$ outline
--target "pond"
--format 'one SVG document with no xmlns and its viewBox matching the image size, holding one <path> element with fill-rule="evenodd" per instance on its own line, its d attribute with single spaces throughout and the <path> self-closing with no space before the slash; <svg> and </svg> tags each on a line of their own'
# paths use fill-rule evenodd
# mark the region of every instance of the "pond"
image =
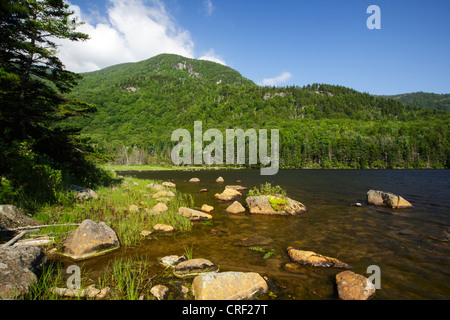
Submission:
<svg viewBox="0 0 450 320">
<path fill-rule="evenodd" d="M 214 207 L 212 222 L 195 222 L 190 233 L 176 234 L 143 241 L 141 245 L 86 263 L 87 267 L 94 270 L 103 268 L 106 263 L 115 256 L 141 256 L 156 264 L 157 258 L 173 254 L 182 255 L 186 247 L 193 248 L 193 258 L 205 258 L 217 264 L 221 271 L 257 272 L 268 277 L 276 289 L 277 299 L 338 299 L 334 276 L 343 269 L 303 266 L 293 271 L 285 266 L 290 260 L 286 252 L 288 246 L 336 258 L 353 266 L 353 271 L 369 278 L 368 267 L 374 265 L 380 267 L 380 288 L 372 299 L 450 299 L 450 247 L 443 237 L 443 231 L 450 232 L 450 170 L 282 170 L 275 176 L 261 176 L 259 170 L 204 170 L 199 171 L 169 171 L 117 172 L 125 176 L 174 182 L 179 192 L 192 194 L 196 209 L 207 203 Z M 242 185 L 250 189 L 266 182 L 281 186 L 290 198 L 301 202 L 309 209 L 306 213 L 296 216 L 271 216 L 244 214 L 229 214 L 225 210 L 232 202 L 219 202 L 213 195 L 223 191 L 225 185 Z M 381 190 L 401 195 L 415 206 L 409 209 L 392 209 L 370 205 L 365 202 L 366 194 L 369 189 Z M 249 248 L 256 247 L 274 254 L 264 260 L 262 253 Z M 188 183 L 192 177 L 200 178 L 200 183 Z M 241 239 L 260 240 L 246 245 Z M 226 181 L 222 184 L 215 181 L 220 175 Z M 238 200 L 245 206 L 245 193 Z M 363 203 L 362 207 L 350 206 L 356 202 Z M 207 192 L 199 193 L 201 188 L 207 188 Z"/>
</svg>

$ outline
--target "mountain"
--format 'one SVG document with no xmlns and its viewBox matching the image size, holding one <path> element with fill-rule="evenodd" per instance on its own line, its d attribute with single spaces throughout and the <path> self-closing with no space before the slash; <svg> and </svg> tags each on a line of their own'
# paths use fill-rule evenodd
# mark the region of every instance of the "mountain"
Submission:
<svg viewBox="0 0 450 320">
<path fill-rule="evenodd" d="M 94 143 L 106 153 L 119 155 L 118 162 L 131 163 L 171 163 L 170 150 L 176 143 L 171 141 L 171 134 L 176 129 L 183 128 L 193 132 L 194 121 L 202 121 L 204 130 L 215 128 L 223 131 L 234 128 L 280 129 L 281 165 L 286 168 L 334 168 L 440 168 L 449 167 L 449 113 L 445 111 L 431 110 L 403 104 L 396 100 L 377 97 L 340 86 L 321 84 L 313 84 L 302 87 L 262 87 L 243 77 L 235 70 L 213 62 L 197 60 L 169 54 L 163 54 L 141 62 L 121 64 L 93 72 L 83 74 L 84 78 L 69 96 L 97 106 L 99 110 L 94 116 L 66 124 L 70 126 L 81 126 L 84 137 L 91 137 Z"/>
<path fill-rule="evenodd" d="M 404 104 L 430 109 L 443 110 L 450 111 L 450 94 L 440 94 L 420 92 L 416 92 L 414 93 L 400 94 L 396 95 L 386 96 L 379 96 L 384 98 L 393 99 L 399 101 Z"/>
</svg>

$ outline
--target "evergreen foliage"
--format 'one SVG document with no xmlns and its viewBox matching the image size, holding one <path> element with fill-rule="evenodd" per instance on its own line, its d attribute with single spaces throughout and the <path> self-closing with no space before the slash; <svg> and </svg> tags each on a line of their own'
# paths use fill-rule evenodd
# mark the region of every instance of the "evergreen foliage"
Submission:
<svg viewBox="0 0 450 320">
<path fill-rule="evenodd" d="M 179 128 L 188 129 L 192 134 L 194 121 L 203 121 L 203 131 L 212 128 L 222 130 L 235 128 L 280 129 L 280 164 L 285 168 L 448 168 L 450 151 L 448 142 L 449 128 L 449 113 L 442 110 L 432 110 L 403 104 L 398 101 L 361 93 L 346 87 L 322 84 L 314 84 L 301 87 L 261 87 L 242 77 L 239 73 L 217 63 L 190 59 L 175 55 L 163 54 L 141 62 L 124 64 L 85 74 L 79 84 L 68 96 L 98 106 L 98 112 L 91 118 L 76 119 L 76 124 L 83 128 L 83 133 L 91 138 L 106 153 L 119 155 L 116 164 L 170 164 L 170 150 L 176 143 L 169 141 L 172 131 Z"/>
</svg>

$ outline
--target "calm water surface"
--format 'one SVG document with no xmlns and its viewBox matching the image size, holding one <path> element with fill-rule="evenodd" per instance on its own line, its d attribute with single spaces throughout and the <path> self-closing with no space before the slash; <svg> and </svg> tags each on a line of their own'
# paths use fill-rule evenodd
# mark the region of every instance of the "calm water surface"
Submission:
<svg viewBox="0 0 450 320">
<path fill-rule="evenodd" d="M 367 268 L 371 265 L 378 265 L 381 271 L 381 288 L 372 299 L 450 299 L 450 242 L 443 242 L 443 231 L 450 231 L 450 170 L 292 170 L 280 171 L 276 176 L 261 176 L 259 170 L 210 170 L 206 171 L 179 171 L 121 172 L 120 174 L 134 177 L 176 182 L 178 192 L 193 194 L 196 208 L 208 203 L 214 207 L 212 224 L 195 223 L 191 233 L 161 237 L 157 240 L 148 240 L 137 248 L 129 249 L 116 254 L 140 256 L 156 264 L 156 258 L 167 255 L 184 253 L 184 245 L 193 246 L 193 258 L 206 258 L 220 266 L 221 271 L 232 271 L 257 272 L 270 278 L 278 299 L 337 299 L 335 275 L 343 269 L 302 266 L 294 272 L 284 267 L 290 261 L 285 249 L 290 246 L 337 258 L 353 266 L 353 271 L 368 277 Z M 230 215 L 224 211 L 230 203 L 221 203 L 214 199 L 214 194 L 222 191 L 227 184 L 237 184 L 252 188 L 266 181 L 286 189 L 288 196 L 305 204 L 309 209 L 307 213 L 294 217 L 252 215 L 248 214 Z M 399 194 L 411 202 L 415 208 L 398 210 L 372 206 L 365 203 L 366 193 L 371 188 Z M 277 254 L 264 261 L 261 254 L 241 245 L 240 239 L 259 236 L 266 240 L 261 244 L 254 244 L 267 250 L 275 249 Z M 109 256 L 95 262 L 91 267 L 95 269 L 113 258 Z M 200 177 L 200 184 L 188 183 L 191 177 Z M 220 175 L 225 179 L 224 185 L 214 182 Z M 363 207 L 349 206 L 355 202 L 363 202 Z M 223 234 L 210 233 L 213 228 L 221 230 Z M 200 188 L 207 188 L 209 192 L 199 193 Z M 245 196 L 238 200 L 245 206 Z"/>
</svg>

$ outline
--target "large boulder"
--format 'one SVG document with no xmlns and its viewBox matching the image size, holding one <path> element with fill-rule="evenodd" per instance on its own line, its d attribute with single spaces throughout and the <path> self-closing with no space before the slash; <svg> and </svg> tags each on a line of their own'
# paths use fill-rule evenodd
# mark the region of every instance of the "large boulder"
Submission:
<svg viewBox="0 0 450 320">
<path fill-rule="evenodd" d="M 367 203 L 382 206 L 387 206 L 391 208 L 399 209 L 404 208 L 409 208 L 413 205 L 402 197 L 389 192 L 385 192 L 377 190 L 369 190 L 367 193 Z"/>
<path fill-rule="evenodd" d="M 336 275 L 336 280 L 339 297 L 342 300 L 366 300 L 372 296 L 376 292 L 376 288 L 370 280 L 363 276 L 355 273 L 351 271 L 345 271 Z"/>
<path fill-rule="evenodd" d="M 210 215 L 206 213 L 196 210 L 184 207 L 180 207 L 178 210 L 178 213 L 186 217 L 190 218 L 191 221 L 212 220 L 210 219 L 214 218 Z"/>
<path fill-rule="evenodd" d="M 214 195 L 215 198 L 220 200 L 223 201 L 232 201 L 239 197 L 243 195 L 238 191 L 234 189 L 229 188 L 225 188 L 225 189 L 222 193 L 218 194 L 218 193 Z"/>
<path fill-rule="evenodd" d="M 35 226 L 41 224 L 41 223 L 33 219 L 21 212 L 18 208 L 13 205 L 0 205 L 0 229 L 12 229 L 20 227 L 31 226 Z"/>
<path fill-rule="evenodd" d="M 16 247 L 0 248 L 0 299 L 8 299 L 15 298 L 28 292 L 29 287 L 37 281 L 36 275 L 41 269 L 47 258 L 40 248 L 33 246 L 20 246 Z"/>
<path fill-rule="evenodd" d="M 257 295 L 268 292 L 268 286 L 266 281 L 257 273 L 227 272 L 221 273 L 209 273 L 197 276 L 193 281 L 192 286 L 192 290 L 196 300 L 235 300 L 252 299 L 256 297 Z"/>
<path fill-rule="evenodd" d="M 307 211 L 307 208 L 301 203 L 297 201 L 281 195 L 275 196 L 251 196 L 246 198 L 246 203 L 249 210 L 251 214 L 257 214 L 280 215 L 295 215 L 303 213 Z"/>
<path fill-rule="evenodd" d="M 86 218 L 76 230 L 69 235 L 62 245 L 62 255 L 66 256 L 76 261 L 83 260 L 112 252 L 120 247 L 120 242 L 115 232 L 102 221 L 100 224 Z"/>
<path fill-rule="evenodd" d="M 311 251 L 307 251 L 296 249 L 292 247 L 288 247 L 287 252 L 289 256 L 294 262 L 305 265 L 309 265 L 317 267 L 334 267 L 338 268 L 351 269 L 351 266 L 335 258 L 324 256 Z"/>
<path fill-rule="evenodd" d="M 200 258 L 196 259 L 192 259 L 181 262 L 174 267 L 173 273 L 176 277 L 183 278 L 187 278 L 194 277 L 201 274 L 215 272 L 220 268 L 216 265 L 207 259 Z"/>
</svg>

